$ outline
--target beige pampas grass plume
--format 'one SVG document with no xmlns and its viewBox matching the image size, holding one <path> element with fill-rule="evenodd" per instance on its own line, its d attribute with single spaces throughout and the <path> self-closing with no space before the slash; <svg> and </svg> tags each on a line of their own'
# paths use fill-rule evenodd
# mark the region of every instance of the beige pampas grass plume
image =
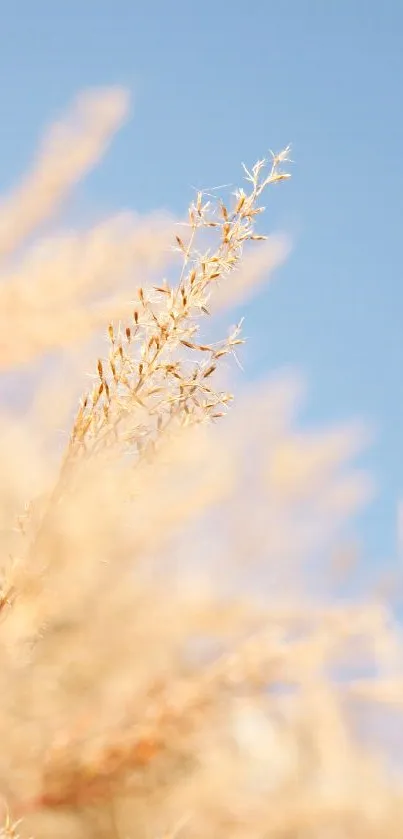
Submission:
<svg viewBox="0 0 403 839">
<path fill-rule="evenodd" d="M 128 94 L 115 89 L 86 93 L 46 138 L 32 171 L 0 208 L 0 250 L 3 260 L 2 371 L 38 361 L 55 349 L 83 364 L 87 385 L 73 412 L 74 382 L 58 366 L 48 391 L 38 373 L 34 396 L 24 412 L 2 411 L 0 443 L 1 554 L 0 643 L 0 788 L 5 803 L 2 836 L 69 839 L 132 837 L 305 839 L 401 837 L 403 822 L 403 783 L 383 745 L 373 749 L 351 724 L 359 701 L 361 718 L 376 708 L 385 723 L 392 708 L 402 715 L 401 637 L 387 606 L 368 597 L 360 602 L 326 600 L 319 585 L 328 550 L 368 497 L 370 482 L 351 462 L 366 441 L 363 429 L 355 424 L 310 432 L 297 430 L 300 382 L 282 377 L 245 390 L 235 412 L 227 413 L 233 398 L 222 378 L 243 344 L 242 322 L 217 338 L 210 315 L 241 304 L 286 256 L 286 240 L 260 234 L 263 193 L 287 178 L 288 149 L 245 170 L 246 183 L 230 197 L 197 193 L 182 224 L 163 216 L 142 219 L 129 213 L 82 231 L 26 242 L 61 206 L 70 189 L 100 158 L 127 113 Z M 102 325 L 105 338 L 90 367 L 85 341 Z M 53 433 L 61 415 L 72 417 L 55 446 Z M 98 291 L 106 296 L 97 308 L 92 297 Z M 365 660 L 370 675 L 357 672 Z"/>
</svg>

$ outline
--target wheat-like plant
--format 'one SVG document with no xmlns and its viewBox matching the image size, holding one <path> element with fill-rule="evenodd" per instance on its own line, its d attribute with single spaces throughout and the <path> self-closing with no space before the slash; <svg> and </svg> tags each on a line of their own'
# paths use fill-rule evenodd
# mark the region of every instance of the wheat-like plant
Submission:
<svg viewBox="0 0 403 839">
<path fill-rule="evenodd" d="M 116 329 L 112 322 L 108 328 L 110 349 L 107 359 L 99 359 L 92 391 L 84 396 L 74 423 L 63 466 L 62 475 L 76 457 L 95 453 L 113 443 L 119 442 L 136 457 L 150 454 L 166 431 L 173 423 L 185 426 L 221 417 L 232 395 L 218 391 L 210 384 L 219 359 L 232 353 L 242 342 L 240 324 L 235 327 L 227 338 L 213 345 L 199 342 L 200 316 L 207 316 L 209 301 L 219 283 L 231 281 L 230 273 L 238 268 L 245 243 L 267 239 L 253 231 L 255 219 L 265 209 L 258 204 L 265 187 L 290 177 L 281 170 L 281 164 L 288 159 L 289 148 L 272 157 L 270 171 L 266 172 L 267 160 L 259 160 L 246 175 L 251 187 L 247 194 L 243 189 L 236 191 L 234 207 L 227 208 L 223 202 L 206 201 L 201 191 L 189 209 L 188 237 L 176 235 L 176 249 L 182 261 L 179 279 L 172 287 L 166 282 L 147 291 L 142 286 L 137 291 L 138 300 L 131 319 Z M 198 248 L 198 233 L 213 230 L 218 234 L 218 243 L 202 253 Z M 136 413 L 141 413 L 141 421 L 137 420 Z M 184 350 L 191 350 L 184 359 Z"/>
<path fill-rule="evenodd" d="M 230 283 L 230 274 L 238 268 L 245 244 L 264 240 L 268 237 L 254 232 L 256 218 L 264 209 L 259 202 L 265 188 L 290 177 L 280 166 L 288 160 L 288 147 L 280 153 L 271 155 L 269 171 L 267 159 L 260 160 L 249 170 L 244 167 L 249 188 L 235 191 L 233 206 L 228 207 L 221 201 L 207 200 L 201 191 L 188 210 L 187 237 L 176 236 L 175 250 L 182 259 L 178 282 L 171 286 L 166 282 L 151 289 L 138 288 L 136 306 L 130 319 L 117 327 L 110 323 L 107 330 L 109 353 L 106 359 L 98 358 L 93 389 L 82 397 L 58 477 L 48 497 L 41 500 L 40 522 L 36 521 L 34 529 L 29 527 L 31 504 L 27 505 L 25 514 L 18 517 L 20 529 L 29 535 L 33 545 L 28 555 L 28 562 L 55 504 L 61 499 L 77 462 L 112 448 L 115 455 L 117 444 L 135 462 L 140 458 L 149 458 L 172 427 L 185 427 L 223 417 L 233 395 L 215 389 L 212 380 L 220 359 L 234 353 L 243 342 L 239 323 L 224 340 L 210 344 L 199 342 L 200 318 L 209 314 L 208 305 L 215 288 L 224 282 Z M 8 583 L 1 596 L 0 607 L 9 606 L 17 594 L 15 583 Z M 206 231 L 215 233 L 217 241 L 204 251 L 198 250 L 199 240 Z"/>
</svg>

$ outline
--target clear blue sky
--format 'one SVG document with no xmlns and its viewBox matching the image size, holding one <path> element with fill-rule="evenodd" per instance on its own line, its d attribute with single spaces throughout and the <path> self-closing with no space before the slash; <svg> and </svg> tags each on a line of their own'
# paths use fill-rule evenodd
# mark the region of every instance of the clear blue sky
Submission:
<svg viewBox="0 0 403 839">
<path fill-rule="evenodd" d="M 250 377 L 288 364 L 306 372 L 311 388 L 306 420 L 331 421 L 358 415 L 375 423 L 379 437 L 365 461 L 373 469 L 380 486 L 380 497 L 362 521 L 366 544 L 374 556 L 390 555 L 395 548 L 396 499 L 402 488 L 403 454 L 403 296 L 402 279 L 403 167 L 403 4 L 402 0 L 255 0 L 251 2 L 162 0 L 144 3 L 137 0 L 68 0 L 17 0 L 3 4 L 1 17 L 0 160 L 0 189 L 8 188 L 30 160 L 33 145 L 43 128 L 84 87 L 121 83 L 134 91 L 134 117 L 116 140 L 105 162 L 86 182 L 82 197 L 109 209 L 133 206 L 142 212 L 162 206 L 179 213 L 186 206 L 192 184 L 207 186 L 237 180 L 241 161 L 251 162 L 271 149 L 293 143 L 293 180 L 273 194 L 267 222 L 290 232 L 295 241 L 294 254 L 258 302 L 248 307 L 246 332 L 252 336 L 248 373 Z"/>
</svg>

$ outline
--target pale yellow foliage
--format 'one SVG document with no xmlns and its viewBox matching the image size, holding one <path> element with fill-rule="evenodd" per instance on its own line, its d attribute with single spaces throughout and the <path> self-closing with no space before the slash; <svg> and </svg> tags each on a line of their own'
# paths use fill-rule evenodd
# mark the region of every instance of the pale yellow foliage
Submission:
<svg viewBox="0 0 403 839">
<path fill-rule="evenodd" d="M 210 205 L 202 192 L 193 201 L 184 233 L 163 215 L 143 219 L 129 213 L 84 230 L 47 237 L 27 247 L 25 239 L 56 212 L 73 184 L 98 160 L 127 112 L 127 95 L 113 89 L 80 97 L 68 120 L 51 130 L 32 172 L 0 210 L 0 250 L 4 257 L 19 249 L 18 260 L 4 266 L 0 297 L 1 366 L 3 371 L 30 362 L 36 392 L 23 413 L 3 407 L 0 426 L 0 536 L 2 583 L 0 606 L 0 787 L 4 802 L 3 836 L 42 839 L 103 837 L 285 839 L 397 839 L 403 831 L 403 785 L 382 742 L 377 751 L 352 723 L 356 709 L 377 709 L 385 725 L 392 706 L 401 715 L 403 682 L 401 641 L 388 605 L 369 597 L 358 603 L 326 598 L 326 564 L 350 520 L 371 496 L 371 481 L 352 462 L 367 442 L 367 431 L 355 423 L 305 433 L 297 427 L 302 381 L 286 375 L 243 390 L 236 411 L 225 417 L 232 396 L 221 388 L 220 369 L 242 344 L 240 324 L 221 340 L 202 336 L 205 314 L 242 304 L 285 258 L 288 245 L 281 236 L 255 243 L 254 226 L 263 189 L 283 180 L 287 151 L 246 171 L 250 191 L 237 190 L 231 201 Z M 101 322 L 107 341 L 92 361 L 91 381 L 75 411 L 77 369 L 90 356 L 89 337 L 98 343 Z M 65 356 L 50 379 L 34 364 L 53 349 Z M 362 662 L 369 664 L 370 676 L 361 675 Z M 154 277 L 165 269 L 167 280 Z"/>
<path fill-rule="evenodd" d="M 46 135 L 33 168 L 12 194 L 3 200 L 0 210 L 0 256 L 4 258 L 17 248 L 39 225 L 55 213 L 74 186 L 86 172 L 96 164 L 104 152 L 110 139 L 121 124 L 127 112 L 128 98 L 125 90 L 113 89 L 85 93 L 78 97 L 68 117 L 54 124 Z"/>
</svg>

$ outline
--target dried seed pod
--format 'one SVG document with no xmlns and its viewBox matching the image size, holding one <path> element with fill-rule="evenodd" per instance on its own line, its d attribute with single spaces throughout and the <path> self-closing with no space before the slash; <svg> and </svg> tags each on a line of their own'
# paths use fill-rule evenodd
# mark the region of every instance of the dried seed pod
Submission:
<svg viewBox="0 0 403 839">
<path fill-rule="evenodd" d="M 235 210 L 236 215 L 240 212 L 244 205 L 246 198 L 246 194 L 242 191 L 241 190 L 239 197 Z"/>
<path fill-rule="evenodd" d="M 182 252 L 186 253 L 186 249 L 184 244 L 181 238 L 177 235 L 175 237 L 179 247 Z"/>
<path fill-rule="evenodd" d="M 216 367 L 217 366 L 213 364 L 208 367 L 206 371 L 204 371 L 203 376 L 204 379 L 208 377 L 215 371 Z"/>
</svg>

